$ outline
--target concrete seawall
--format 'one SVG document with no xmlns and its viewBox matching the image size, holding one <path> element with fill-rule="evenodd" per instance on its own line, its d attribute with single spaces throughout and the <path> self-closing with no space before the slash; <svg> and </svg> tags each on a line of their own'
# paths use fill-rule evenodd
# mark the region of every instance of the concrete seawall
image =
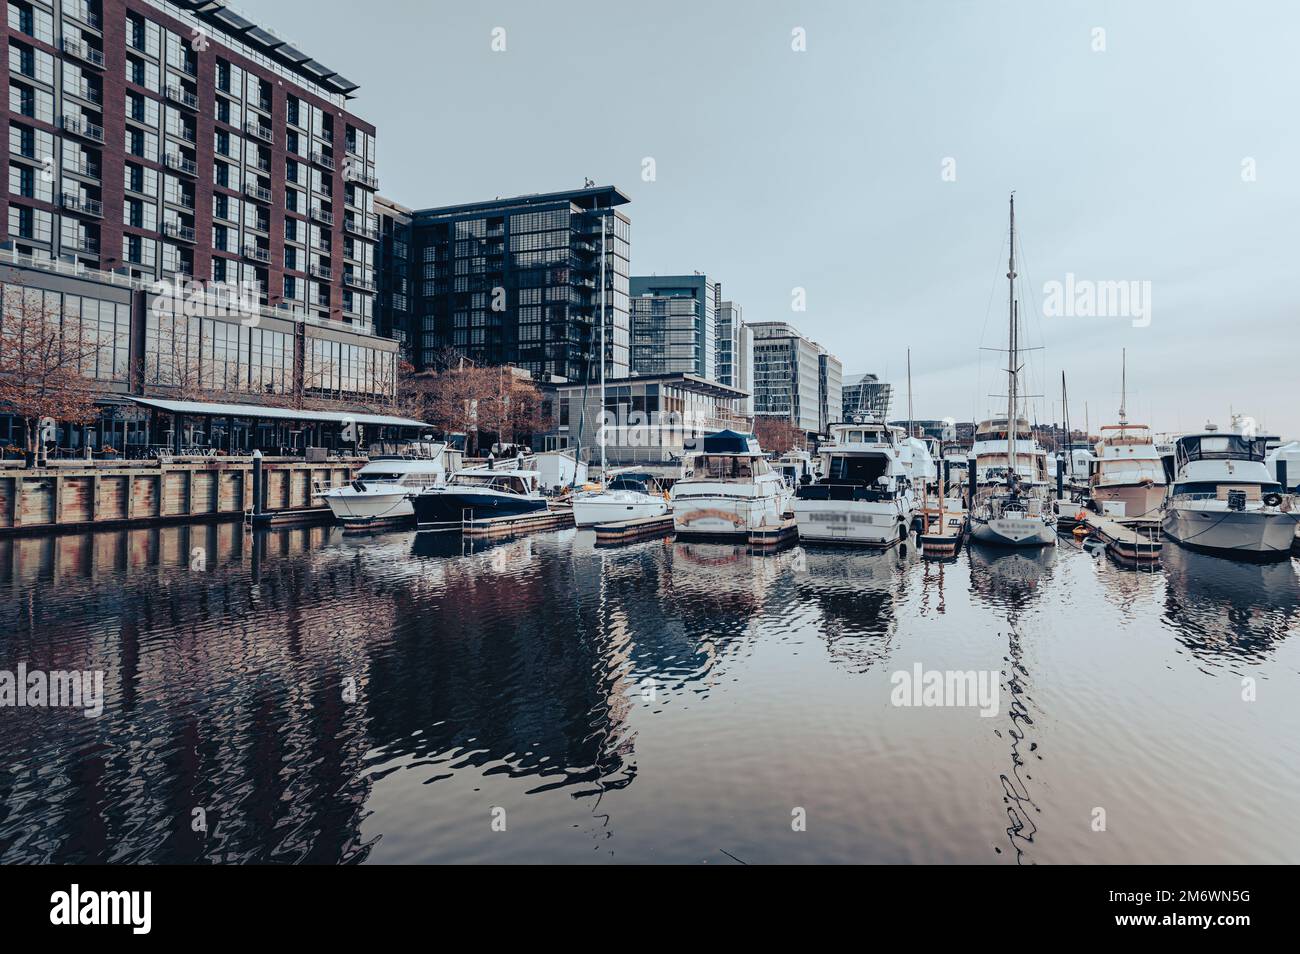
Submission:
<svg viewBox="0 0 1300 954">
<path fill-rule="evenodd" d="M 163 462 L 53 462 L 48 467 L 29 469 L 20 465 L 0 465 L 0 533 L 29 532 L 83 527 L 143 524 L 179 520 L 239 518 L 253 506 L 252 460 L 248 458 L 206 458 Z M 291 514 L 296 511 L 306 514 L 321 507 L 312 497 L 314 487 L 347 483 L 366 460 L 355 458 L 310 463 L 300 459 L 268 458 L 263 461 L 266 484 L 265 512 Z"/>
</svg>

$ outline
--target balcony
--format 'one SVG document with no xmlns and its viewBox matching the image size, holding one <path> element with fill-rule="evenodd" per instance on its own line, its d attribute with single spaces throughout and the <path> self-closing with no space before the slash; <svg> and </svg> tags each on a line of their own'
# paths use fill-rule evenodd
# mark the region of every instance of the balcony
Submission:
<svg viewBox="0 0 1300 954">
<path fill-rule="evenodd" d="M 166 201 L 172 204 L 180 206 L 187 209 L 193 210 L 195 207 L 195 198 L 185 193 L 166 195 Z"/>
<path fill-rule="evenodd" d="M 312 151 L 309 157 L 312 162 L 325 168 L 331 171 L 335 170 L 335 165 L 333 159 L 325 154 Z"/>
<path fill-rule="evenodd" d="M 61 196 L 61 206 L 70 211 L 93 217 L 103 218 L 103 207 L 101 201 L 82 196 L 78 194 L 63 192 Z"/>
<path fill-rule="evenodd" d="M 86 160 L 76 161 L 70 161 L 65 152 L 65 158 L 63 167 L 63 171 L 98 181 L 101 181 L 101 173 L 99 165 L 90 162 Z"/>
<path fill-rule="evenodd" d="M 343 276 L 343 281 L 345 285 L 372 292 L 376 291 L 376 286 L 374 282 L 361 276 L 360 274 L 349 270 L 345 270 Z"/>
<path fill-rule="evenodd" d="M 264 141 L 269 143 L 273 142 L 274 136 L 272 129 L 259 123 L 252 121 L 246 121 L 244 127 L 246 132 Z"/>
<path fill-rule="evenodd" d="M 72 2 L 64 5 L 63 10 L 64 14 L 98 31 L 102 30 L 102 22 L 100 16 L 90 8 L 89 4 Z"/>
<path fill-rule="evenodd" d="M 100 144 L 104 143 L 105 139 L 103 127 L 93 123 L 83 117 L 71 116 L 66 114 L 61 117 L 63 129 L 71 133 Z"/>
<path fill-rule="evenodd" d="M 87 83 L 83 82 L 71 89 L 65 88 L 65 92 L 91 103 L 98 105 L 102 104 L 102 93 Z"/>
<path fill-rule="evenodd" d="M 358 235 L 373 241 L 378 241 L 379 237 L 379 230 L 362 225 L 356 217 L 352 216 L 344 216 L 343 225 L 344 230 L 353 234 Z"/>
<path fill-rule="evenodd" d="M 311 207 L 309 214 L 310 218 L 332 228 L 334 222 L 333 214 L 318 207 Z"/>
<path fill-rule="evenodd" d="M 272 197 L 271 190 L 252 181 L 244 183 L 244 193 L 264 203 L 270 204 Z"/>
<path fill-rule="evenodd" d="M 332 269 L 328 266 L 317 264 L 312 264 L 309 269 L 309 274 L 318 279 L 329 281 L 332 275 Z"/>
<path fill-rule="evenodd" d="M 168 99 L 181 105 L 193 111 L 198 111 L 198 97 L 194 94 L 180 87 L 173 85 L 166 86 L 166 95 Z"/>
<path fill-rule="evenodd" d="M 243 255 L 256 261 L 266 264 L 270 262 L 270 255 L 269 250 L 246 244 L 243 248 Z"/>
<path fill-rule="evenodd" d="M 98 257 L 99 251 L 99 243 L 96 239 L 89 236 L 81 236 L 78 240 L 69 244 L 68 249 L 78 254 Z"/>
<path fill-rule="evenodd" d="M 105 65 L 104 53 L 77 39 L 69 37 L 63 37 L 61 46 L 64 52 L 81 60 L 99 69 L 103 69 Z"/>
<path fill-rule="evenodd" d="M 373 190 L 378 190 L 378 182 L 376 176 L 359 172 L 351 168 L 345 178 L 347 181 L 358 184 Z"/>
<path fill-rule="evenodd" d="M 163 230 L 164 234 L 188 243 L 196 243 L 196 232 L 194 228 L 176 222 L 166 221 L 163 224 Z"/>
</svg>

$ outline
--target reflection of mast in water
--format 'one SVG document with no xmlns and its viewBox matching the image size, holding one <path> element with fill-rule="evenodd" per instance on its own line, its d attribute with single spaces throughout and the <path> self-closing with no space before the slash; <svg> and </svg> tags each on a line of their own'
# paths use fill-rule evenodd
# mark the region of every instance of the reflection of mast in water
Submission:
<svg viewBox="0 0 1300 954">
<path fill-rule="evenodd" d="M 1006 831 L 1018 864 L 1024 864 L 1024 846 L 1032 844 L 1038 829 L 1032 817 L 1041 811 L 1029 795 L 1025 782 L 1030 776 L 1020 776 L 1025 763 L 1020 748 L 1025 739 L 1025 728 L 1034 725 L 1028 709 L 1021 676 L 1029 676 L 1022 660 L 1023 651 L 1020 634 L 1013 619 L 1009 619 L 1007 668 L 1003 671 L 1011 699 L 1009 713 L 1011 724 L 1007 731 L 1012 742 L 1011 749 L 1012 765 L 1010 774 L 1000 774 L 1009 825 Z M 1037 743 L 1030 743 L 1029 752 L 1037 750 Z"/>
<path fill-rule="evenodd" d="M 1025 772 L 1025 758 L 1030 753 L 1037 753 L 1038 744 L 1026 738 L 1034 723 L 1029 708 L 1030 698 L 1025 688 L 1029 672 L 1023 662 L 1023 639 L 1019 622 L 1023 612 L 1040 598 L 1043 580 L 1049 575 L 1056 556 L 1055 547 L 1029 552 L 1022 550 L 1001 550 L 974 544 L 967 549 L 971 565 L 972 589 L 976 595 L 1006 611 L 1008 650 L 1003 671 L 1010 700 L 1008 708 L 1011 766 L 1009 772 L 999 774 L 1008 824 L 1006 831 L 1009 843 L 1015 851 L 1017 864 L 1024 864 L 1027 847 L 1033 843 L 1038 830 L 1034 816 L 1041 812 L 1029 793 L 1027 782 L 1033 778 Z M 1001 738 L 1001 730 L 994 731 Z"/>
</svg>

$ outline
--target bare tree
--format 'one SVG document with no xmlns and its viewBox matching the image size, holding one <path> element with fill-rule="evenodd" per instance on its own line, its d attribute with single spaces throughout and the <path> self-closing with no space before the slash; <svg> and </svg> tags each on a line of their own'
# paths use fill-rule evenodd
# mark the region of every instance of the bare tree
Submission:
<svg viewBox="0 0 1300 954">
<path fill-rule="evenodd" d="M 39 439 L 40 422 L 45 419 L 67 423 L 88 423 L 98 415 L 93 384 L 83 373 L 83 366 L 100 350 L 97 339 L 86 335 L 81 320 L 64 316 L 58 305 L 48 305 L 43 291 L 25 289 L 21 284 L 11 284 L 5 291 L 3 311 L 0 315 L 0 406 L 6 406 L 25 421 L 26 451 L 35 454 L 38 464 L 46 459 L 45 441 Z"/>
<path fill-rule="evenodd" d="M 754 433 L 764 451 L 780 454 L 793 449 L 805 447 L 805 433 L 787 418 L 768 416 L 755 416 Z"/>
</svg>

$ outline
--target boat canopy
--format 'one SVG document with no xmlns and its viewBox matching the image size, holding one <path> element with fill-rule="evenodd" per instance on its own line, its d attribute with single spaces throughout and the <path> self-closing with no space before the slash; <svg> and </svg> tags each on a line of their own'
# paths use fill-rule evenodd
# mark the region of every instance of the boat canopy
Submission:
<svg viewBox="0 0 1300 954">
<path fill-rule="evenodd" d="M 751 433 L 740 433 L 728 429 L 709 435 L 704 436 L 701 441 L 701 451 L 706 454 L 762 454 L 761 448 L 755 435 Z"/>
</svg>

